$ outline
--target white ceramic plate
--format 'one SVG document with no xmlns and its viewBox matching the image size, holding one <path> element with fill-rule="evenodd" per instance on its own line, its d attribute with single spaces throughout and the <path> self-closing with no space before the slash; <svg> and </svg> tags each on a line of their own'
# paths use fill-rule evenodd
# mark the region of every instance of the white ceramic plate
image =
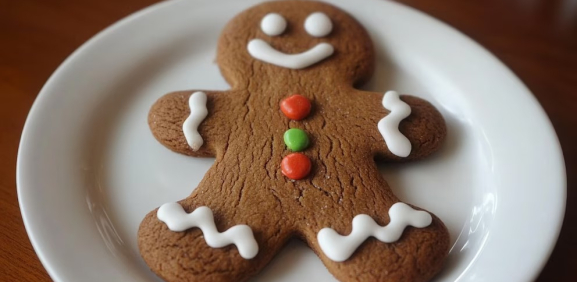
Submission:
<svg viewBox="0 0 577 282">
<path fill-rule="evenodd" d="M 20 205 L 27 230 L 36 251 L 52 278 L 57 281 L 158 281 L 139 256 L 136 244 L 137 227 L 145 214 L 160 204 L 185 198 L 201 179 L 214 160 L 185 157 L 167 150 L 152 137 L 147 125 L 147 112 L 155 100 L 170 91 L 188 89 L 227 89 L 214 62 L 216 42 L 221 29 L 234 15 L 258 1 L 220 1 L 200 0 L 163 2 L 130 16 L 97 35 L 66 60 L 45 85 L 31 110 L 21 139 L 17 176 Z M 436 281 L 527 281 L 536 277 L 548 258 L 560 230 L 565 204 L 565 170 L 559 144 L 550 122 L 528 89 L 499 61 L 476 43 L 444 24 L 415 10 L 390 2 L 369 0 L 351 1 L 330 1 L 351 13 L 369 30 L 378 51 L 378 68 L 373 80 L 365 88 L 377 91 L 394 89 L 426 98 L 437 106 L 446 118 L 449 131 L 447 143 L 439 154 L 423 162 L 382 167 L 383 173 L 401 199 L 432 211 L 445 222 L 451 233 L 453 246 L 446 266 Z M 302 243 L 294 240 L 255 281 L 335 281 L 312 252 Z"/>
</svg>

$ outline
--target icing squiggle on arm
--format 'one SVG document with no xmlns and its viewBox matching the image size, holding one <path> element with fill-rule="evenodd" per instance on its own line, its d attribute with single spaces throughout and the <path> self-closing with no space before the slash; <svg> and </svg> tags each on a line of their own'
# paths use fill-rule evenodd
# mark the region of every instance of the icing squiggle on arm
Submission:
<svg viewBox="0 0 577 282">
<path fill-rule="evenodd" d="M 392 153 L 400 157 L 408 157 L 411 151 L 411 144 L 408 138 L 399 131 L 399 123 L 411 114 L 411 110 L 410 106 L 401 100 L 400 101 L 399 94 L 395 91 L 389 91 L 384 94 L 382 102 L 383 107 L 390 111 L 390 113 L 378 122 L 378 128 L 385 141 L 387 146 Z"/>
<path fill-rule="evenodd" d="M 189 101 L 190 114 L 188 118 L 184 121 L 183 126 L 183 132 L 188 144 L 192 149 L 193 151 L 197 151 L 203 144 L 203 140 L 202 136 L 198 133 L 198 127 L 208 114 L 208 111 L 206 106 L 207 98 L 206 93 L 198 91 L 194 93 L 190 96 Z"/>
<path fill-rule="evenodd" d="M 355 216 L 352 222 L 352 232 L 347 236 L 340 235 L 334 230 L 330 228 L 322 228 L 317 235 L 318 242 L 324 254 L 332 260 L 338 262 L 346 261 L 362 243 L 371 236 L 385 243 L 391 243 L 398 240 L 407 226 L 411 226 L 419 228 L 423 228 L 430 225 L 432 221 L 431 215 L 424 211 L 419 211 L 412 209 L 409 205 L 399 202 L 393 205 L 389 211 L 390 222 L 387 226 L 381 227 L 368 215 L 362 214 Z"/>
<path fill-rule="evenodd" d="M 252 231 L 250 227 L 246 225 L 236 225 L 221 233 L 216 228 L 212 211 L 208 207 L 204 206 L 196 208 L 193 212 L 189 214 L 185 212 L 181 205 L 177 203 L 168 203 L 161 206 L 157 213 L 158 219 L 167 224 L 168 228 L 173 231 L 181 232 L 194 227 L 199 227 L 202 231 L 206 242 L 210 247 L 219 248 L 232 244 L 236 245 L 241 256 L 246 259 L 252 259 L 257 255 L 259 248 Z"/>
</svg>

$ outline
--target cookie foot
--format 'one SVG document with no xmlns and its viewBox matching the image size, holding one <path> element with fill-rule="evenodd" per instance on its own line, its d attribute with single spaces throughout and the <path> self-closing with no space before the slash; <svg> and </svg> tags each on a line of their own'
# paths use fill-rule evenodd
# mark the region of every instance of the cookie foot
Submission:
<svg viewBox="0 0 577 282">
<path fill-rule="evenodd" d="M 240 224 L 224 227 L 215 222 L 212 212 L 209 208 L 198 205 L 170 203 L 163 206 L 158 210 L 150 212 L 141 223 L 138 234 L 138 244 L 142 256 L 153 272 L 168 282 L 193 281 L 214 281 L 245 281 L 262 269 L 282 247 L 288 238 L 288 234 L 274 230 Z"/>
<path fill-rule="evenodd" d="M 309 244 L 319 256 L 329 271 L 340 281 L 370 281 L 393 282 L 405 281 L 410 282 L 427 281 L 433 277 L 441 268 L 449 249 L 449 235 L 446 228 L 439 219 L 433 216 L 431 224 L 424 228 L 406 227 L 399 240 L 392 243 L 385 243 L 373 237 L 369 238 L 357 248 L 351 256 L 339 262 L 328 257 L 321 246 L 312 233 L 306 236 Z"/>
</svg>

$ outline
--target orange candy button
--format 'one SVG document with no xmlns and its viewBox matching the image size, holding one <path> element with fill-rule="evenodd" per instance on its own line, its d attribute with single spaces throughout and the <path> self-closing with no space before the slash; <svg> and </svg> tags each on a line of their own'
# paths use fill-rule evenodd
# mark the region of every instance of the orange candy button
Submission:
<svg viewBox="0 0 577 282">
<path fill-rule="evenodd" d="M 293 153 L 288 155 L 282 160 L 281 165 L 281 169 L 283 174 L 287 177 L 294 180 L 298 180 L 303 178 L 307 176 L 310 172 L 312 166 L 309 158 L 305 155 L 301 153 Z"/>
<path fill-rule="evenodd" d="M 295 94 L 281 101 L 280 107 L 282 112 L 289 118 L 293 120 L 301 120 L 308 116 L 311 110 L 311 102 L 305 97 L 301 95 Z"/>
</svg>

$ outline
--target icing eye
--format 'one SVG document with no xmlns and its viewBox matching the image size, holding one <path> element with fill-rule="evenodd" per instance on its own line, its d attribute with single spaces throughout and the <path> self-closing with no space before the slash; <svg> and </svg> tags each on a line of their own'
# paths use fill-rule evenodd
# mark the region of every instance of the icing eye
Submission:
<svg viewBox="0 0 577 282">
<path fill-rule="evenodd" d="M 305 29 L 311 36 L 318 37 L 322 37 L 327 35 L 331 32 L 333 27 L 332 22 L 329 17 L 325 14 L 321 12 L 316 12 L 309 15 L 305 21 L 304 25 Z"/>
<path fill-rule="evenodd" d="M 275 13 L 269 13 L 262 19 L 261 24 L 261 30 L 266 34 L 270 36 L 276 36 L 281 34 L 285 31 L 287 24 L 287 23 L 284 17 L 279 14 Z"/>
</svg>

